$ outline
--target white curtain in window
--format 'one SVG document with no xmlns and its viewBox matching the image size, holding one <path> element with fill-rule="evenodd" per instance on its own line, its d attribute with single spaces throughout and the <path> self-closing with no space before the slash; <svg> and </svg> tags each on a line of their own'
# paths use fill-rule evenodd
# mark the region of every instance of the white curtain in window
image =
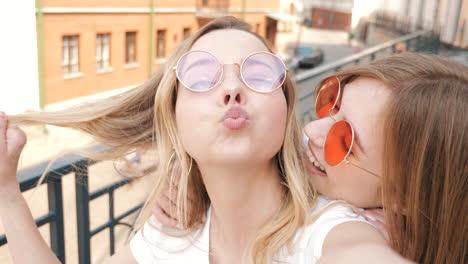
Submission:
<svg viewBox="0 0 468 264">
<path fill-rule="evenodd" d="M 69 72 L 69 43 L 68 38 L 70 37 L 65 36 L 63 37 L 62 52 L 62 66 L 63 74 L 68 74 Z"/>
<path fill-rule="evenodd" d="M 78 66 L 79 59 L 78 48 L 78 37 L 76 36 L 72 36 L 70 40 L 70 45 L 71 51 L 70 56 L 71 56 L 70 60 L 70 64 L 72 65 L 71 69 L 71 73 L 75 73 L 79 71 Z"/>
<path fill-rule="evenodd" d="M 109 64 L 110 59 L 109 52 L 110 54 L 109 35 L 110 34 L 105 34 L 103 37 L 103 43 L 102 58 L 103 62 L 102 67 L 104 68 L 108 68 L 110 63 Z"/>
<path fill-rule="evenodd" d="M 101 69 L 102 67 L 101 61 L 102 55 L 102 34 L 98 34 L 96 40 L 96 65 L 97 69 Z"/>
</svg>

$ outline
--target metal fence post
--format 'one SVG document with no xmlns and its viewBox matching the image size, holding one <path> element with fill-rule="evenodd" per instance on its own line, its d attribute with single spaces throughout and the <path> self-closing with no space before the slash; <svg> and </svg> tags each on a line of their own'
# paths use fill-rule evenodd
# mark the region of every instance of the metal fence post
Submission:
<svg viewBox="0 0 468 264">
<path fill-rule="evenodd" d="M 432 44 L 433 48 L 432 49 L 433 53 L 438 54 L 439 52 L 440 41 L 440 37 L 439 35 L 432 32 L 431 34 L 432 42 L 433 42 Z"/>
<path fill-rule="evenodd" d="M 421 44 L 423 43 L 420 43 L 424 41 L 424 38 L 422 36 L 418 36 L 416 39 L 416 44 L 415 51 L 418 52 L 422 50 L 423 49 Z"/>
<path fill-rule="evenodd" d="M 91 261 L 90 237 L 89 210 L 89 198 L 88 175 L 88 166 L 87 161 L 83 162 L 77 163 L 78 169 L 75 173 L 75 186 L 76 198 L 77 220 L 78 241 L 79 263 L 82 264 L 89 264 Z"/>
<path fill-rule="evenodd" d="M 110 254 L 113 255 L 115 252 L 115 230 L 114 226 L 116 223 L 114 213 L 114 191 L 110 191 L 108 195 L 109 203 L 109 222 L 113 224 L 109 227 L 110 250 Z"/>
<path fill-rule="evenodd" d="M 406 47 L 406 51 L 411 51 L 411 39 L 409 39 L 405 41 Z"/>
<path fill-rule="evenodd" d="M 64 224 L 63 209 L 62 186 L 62 177 L 58 177 L 53 179 L 47 183 L 48 203 L 50 212 L 54 215 L 54 221 L 50 222 L 50 234 L 51 248 L 61 262 L 61 263 L 65 263 L 65 241 Z"/>
</svg>

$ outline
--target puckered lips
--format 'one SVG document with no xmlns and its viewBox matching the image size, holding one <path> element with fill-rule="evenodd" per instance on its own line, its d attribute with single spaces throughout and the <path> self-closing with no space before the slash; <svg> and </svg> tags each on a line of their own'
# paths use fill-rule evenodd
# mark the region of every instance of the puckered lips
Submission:
<svg viewBox="0 0 468 264">
<path fill-rule="evenodd" d="M 222 119 L 222 122 L 225 127 L 232 130 L 239 130 L 246 127 L 249 123 L 249 118 L 247 113 L 244 109 L 239 106 L 233 106 L 227 110 Z"/>
</svg>

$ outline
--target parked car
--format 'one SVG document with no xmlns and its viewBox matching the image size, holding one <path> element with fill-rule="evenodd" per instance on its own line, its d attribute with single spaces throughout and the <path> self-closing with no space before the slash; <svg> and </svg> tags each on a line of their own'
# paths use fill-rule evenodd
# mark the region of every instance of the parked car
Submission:
<svg viewBox="0 0 468 264">
<path fill-rule="evenodd" d="M 299 68 L 299 59 L 296 57 L 292 55 L 292 52 L 288 54 L 287 52 L 283 52 L 279 51 L 278 54 L 283 60 L 286 66 L 289 70 L 293 72 L 297 72 Z"/>
<path fill-rule="evenodd" d="M 299 68 L 312 68 L 317 66 L 324 62 L 324 54 L 323 50 L 319 48 L 315 48 L 308 46 L 299 46 L 294 49 L 294 57 L 297 57 L 299 62 L 298 63 Z"/>
<path fill-rule="evenodd" d="M 311 18 L 305 18 L 303 21 L 303 25 L 308 27 L 312 27 L 312 25 L 313 23 Z"/>
</svg>

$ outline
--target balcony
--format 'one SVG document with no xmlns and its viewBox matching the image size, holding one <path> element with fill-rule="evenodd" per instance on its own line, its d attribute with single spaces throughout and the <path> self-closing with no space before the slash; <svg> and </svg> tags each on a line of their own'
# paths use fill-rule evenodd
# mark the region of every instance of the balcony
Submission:
<svg viewBox="0 0 468 264">
<path fill-rule="evenodd" d="M 142 205 L 141 201 L 128 200 L 134 204 L 128 209 L 116 214 L 116 191 L 131 183 L 132 179 L 120 179 L 108 185 L 90 191 L 89 184 L 91 177 L 97 177 L 101 175 L 90 175 L 90 166 L 98 163 L 76 155 L 69 154 L 54 162 L 42 184 L 47 188 L 47 198 L 48 210 L 46 214 L 35 219 L 37 227 L 49 225 L 49 236 L 51 248 L 62 262 L 66 264 L 65 245 L 74 244 L 77 249 L 76 256 L 79 264 L 90 264 L 92 251 L 91 239 L 104 230 L 108 230 L 109 253 L 113 254 L 116 250 L 116 227 L 122 226 L 131 231 L 133 224 L 134 215 L 138 212 Z M 314 93 L 313 88 L 320 79 L 346 66 L 363 63 L 394 53 L 404 50 L 422 52 L 438 53 L 439 41 L 438 36 L 429 31 L 419 31 L 387 42 L 365 50 L 361 52 L 301 73 L 295 77 L 299 87 L 298 112 L 304 123 L 314 119 L 313 99 Z M 39 179 L 49 163 L 45 162 L 33 167 L 20 171 L 17 177 L 20 183 L 20 187 L 22 192 L 34 189 Z M 95 200 L 107 198 L 108 216 L 106 220 L 95 227 L 91 229 L 90 218 L 90 203 Z M 75 188 L 76 219 L 65 218 L 63 197 L 67 187 Z M 76 221 L 77 241 L 66 241 L 65 227 L 65 221 Z M 72 182 L 66 181 L 73 187 L 65 185 L 65 179 L 70 174 L 74 177 Z M 6 236 L 0 236 L 0 246 L 7 245 Z M 105 146 L 94 146 L 93 151 L 103 151 Z M 148 166 L 143 172 L 149 172 L 155 169 L 155 166 Z"/>
</svg>

